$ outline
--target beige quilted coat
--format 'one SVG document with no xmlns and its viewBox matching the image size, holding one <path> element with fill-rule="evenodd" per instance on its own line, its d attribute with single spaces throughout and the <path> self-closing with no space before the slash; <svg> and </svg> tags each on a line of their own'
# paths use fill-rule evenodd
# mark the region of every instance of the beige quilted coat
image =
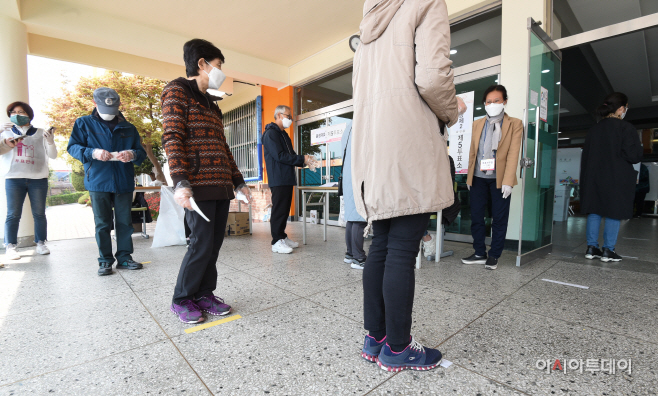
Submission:
<svg viewBox="0 0 658 396">
<path fill-rule="evenodd" d="M 444 0 L 366 0 L 364 7 L 364 18 L 360 26 L 361 43 L 354 57 L 353 83 L 354 113 L 352 139 L 352 180 L 357 210 L 368 222 L 413 214 L 435 212 L 451 205 L 454 198 L 446 141 L 440 133 L 439 119 L 451 126 L 458 120 L 458 112 L 450 58 L 450 36 L 448 16 Z"/>
</svg>

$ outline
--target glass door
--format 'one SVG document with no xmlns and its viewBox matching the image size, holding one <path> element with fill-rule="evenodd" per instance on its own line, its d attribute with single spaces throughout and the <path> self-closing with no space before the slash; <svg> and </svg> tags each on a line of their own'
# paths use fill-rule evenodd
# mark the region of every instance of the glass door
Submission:
<svg viewBox="0 0 658 396">
<path fill-rule="evenodd" d="M 558 126 L 560 102 L 561 53 L 546 34 L 535 22 L 531 20 L 529 55 L 529 77 L 524 146 L 521 173 L 523 193 L 521 225 L 517 261 L 517 266 L 544 254 L 551 248 L 553 227 L 554 182 L 555 178 L 558 140 Z"/>
<path fill-rule="evenodd" d="M 299 186 L 319 186 L 331 183 L 337 183 L 341 175 L 343 158 L 343 150 L 341 142 L 341 132 L 349 132 L 351 128 L 353 115 L 351 104 L 347 107 L 336 110 L 329 107 L 327 112 L 317 111 L 310 116 L 298 121 L 297 136 L 296 140 L 299 144 L 299 154 L 304 155 L 314 155 L 323 165 L 312 172 L 307 166 L 299 171 Z M 335 194 L 329 194 L 329 216 L 327 225 L 339 225 L 338 221 L 340 209 L 340 198 Z M 329 131 L 333 134 L 340 133 L 327 142 L 317 143 L 312 137 L 318 130 Z M 298 213 L 300 220 L 302 217 L 301 208 L 303 207 L 301 194 L 298 194 Z M 311 202 L 316 202 L 320 199 L 320 195 L 316 193 Z M 307 222 L 310 218 L 310 210 L 317 209 L 316 207 L 307 209 Z M 323 219 L 323 213 L 318 209 L 318 218 Z"/>
</svg>

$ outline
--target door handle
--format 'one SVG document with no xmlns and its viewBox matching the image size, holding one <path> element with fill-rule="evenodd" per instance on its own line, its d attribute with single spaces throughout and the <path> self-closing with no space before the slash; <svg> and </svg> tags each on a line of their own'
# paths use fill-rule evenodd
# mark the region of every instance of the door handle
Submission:
<svg viewBox="0 0 658 396">
<path fill-rule="evenodd" d="M 537 164 L 538 156 L 539 138 L 539 134 L 540 112 L 540 106 L 535 109 L 537 110 L 535 128 L 535 144 L 534 163 L 533 161 L 534 169 L 534 177 L 536 180 L 537 176 Z"/>
</svg>

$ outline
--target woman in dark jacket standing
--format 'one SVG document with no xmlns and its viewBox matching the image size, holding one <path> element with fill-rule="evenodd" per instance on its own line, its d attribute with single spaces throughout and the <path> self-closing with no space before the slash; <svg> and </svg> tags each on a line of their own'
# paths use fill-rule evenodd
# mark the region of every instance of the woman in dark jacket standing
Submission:
<svg viewBox="0 0 658 396">
<path fill-rule="evenodd" d="M 640 162 L 643 154 L 643 150 L 636 129 L 629 123 L 623 120 L 628 109 L 628 97 L 622 93 L 611 93 L 597 111 L 603 119 L 590 129 L 587 136 L 581 162 L 581 212 L 588 215 L 587 226 L 587 247 L 586 258 L 591 259 L 598 258 L 605 263 L 610 261 L 619 262 L 622 258 L 614 251 L 620 226 L 620 220 L 632 218 L 637 172 L 633 169 L 633 164 Z M 606 218 L 605 222 L 603 252 L 600 250 L 598 241 L 601 218 Z"/>
</svg>

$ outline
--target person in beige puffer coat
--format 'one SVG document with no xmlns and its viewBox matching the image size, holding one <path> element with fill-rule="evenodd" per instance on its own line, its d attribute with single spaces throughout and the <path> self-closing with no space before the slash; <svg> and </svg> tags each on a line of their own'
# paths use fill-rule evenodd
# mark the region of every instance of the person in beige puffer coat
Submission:
<svg viewBox="0 0 658 396">
<path fill-rule="evenodd" d="M 390 371 L 406 369 L 426 370 L 436 367 L 441 362 L 441 352 L 423 347 L 410 336 L 415 281 L 414 265 L 422 236 L 428 225 L 430 214 L 452 205 L 454 198 L 444 127 L 454 125 L 467 107 L 456 97 L 450 58 L 450 34 L 447 8 L 444 0 L 366 0 L 360 30 L 361 44 L 356 51 L 353 70 L 354 108 L 352 151 L 352 182 L 357 210 L 372 226 L 374 237 L 364 269 L 364 326 L 369 332 L 365 340 L 362 356 Z"/>
</svg>

